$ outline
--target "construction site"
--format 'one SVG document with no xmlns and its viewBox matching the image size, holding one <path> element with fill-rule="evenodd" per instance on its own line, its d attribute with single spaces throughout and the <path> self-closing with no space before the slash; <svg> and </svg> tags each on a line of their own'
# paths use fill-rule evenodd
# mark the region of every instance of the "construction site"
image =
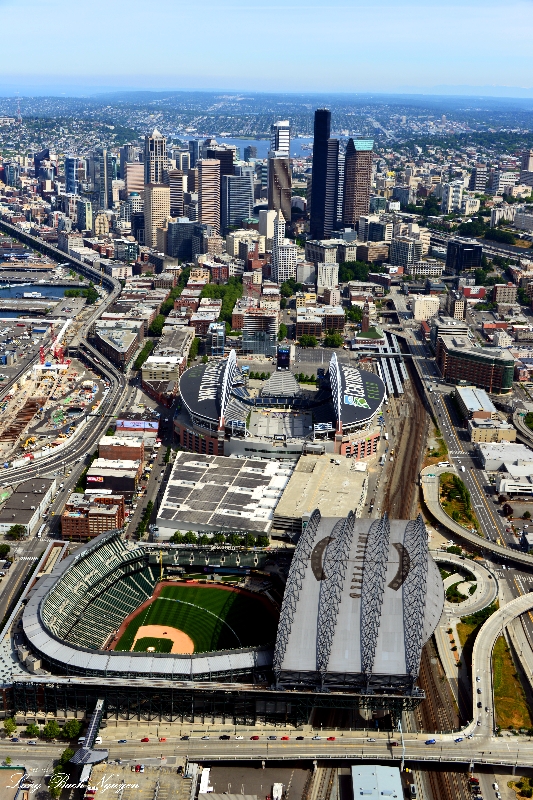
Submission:
<svg viewBox="0 0 533 800">
<path fill-rule="evenodd" d="M 5 466 L 17 466 L 34 457 L 38 450 L 46 451 L 59 445 L 73 434 L 79 424 L 85 421 L 86 415 L 97 410 L 105 388 L 95 375 L 82 364 L 65 357 L 65 336 L 71 325 L 72 319 L 64 321 L 56 336 L 54 323 L 50 323 L 48 343 L 40 345 L 39 362 L 23 373 L 12 386 L 0 405 L 0 462 Z"/>
</svg>

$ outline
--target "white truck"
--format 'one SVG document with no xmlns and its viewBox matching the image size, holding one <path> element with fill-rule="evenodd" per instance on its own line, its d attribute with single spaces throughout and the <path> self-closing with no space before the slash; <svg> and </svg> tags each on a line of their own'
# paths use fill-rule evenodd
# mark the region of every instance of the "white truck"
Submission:
<svg viewBox="0 0 533 800">
<path fill-rule="evenodd" d="M 274 783 L 272 788 L 272 792 L 271 799 L 274 800 L 282 800 L 283 792 L 283 784 L 281 783 Z"/>
</svg>

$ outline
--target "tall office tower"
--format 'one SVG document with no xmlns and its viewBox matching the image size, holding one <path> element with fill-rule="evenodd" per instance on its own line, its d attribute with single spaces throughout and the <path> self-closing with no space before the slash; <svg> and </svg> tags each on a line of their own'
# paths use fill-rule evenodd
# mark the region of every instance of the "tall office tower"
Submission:
<svg viewBox="0 0 533 800">
<path fill-rule="evenodd" d="M 290 154 L 290 125 L 288 120 L 278 121 L 271 125 L 270 134 L 270 150 L 289 156 Z"/>
<path fill-rule="evenodd" d="M 198 184 L 197 188 L 199 211 L 199 222 L 204 225 L 210 225 L 215 229 L 216 233 L 220 233 L 220 189 L 221 183 L 220 176 L 221 162 L 217 159 L 199 159 L 197 163 L 198 175 Z"/>
<path fill-rule="evenodd" d="M 244 148 L 244 160 L 248 162 L 253 159 L 257 159 L 257 147 L 253 146 L 248 146 Z"/>
<path fill-rule="evenodd" d="M 149 247 L 156 247 L 157 241 L 157 228 L 162 226 L 170 218 L 170 187 L 159 184 L 149 184 L 145 187 L 144 216 L 145 244 Z"/>
<path fill-rule="evenodd" d="M 103 147 L 94 151 L 91 159 L 92 173 L 92 179 L 94 187 L 94 196 L 98 209 L 104 210 L 113 207 L 113 192 L 112 187 L 114 164 L 112 154 Z"/>
<path fill-rule="evenodd" d="M 344 186 L 345 155 L 340 153 L 339 153 L 338 160 L 338 183 L 337 206 L 336 215 L 337 227 L 342 227 L 342 214 L 343 208 Z"/>
<path fill-rule="evenodd" d="M 312 173 L 312 187 L 310 223 L 310 235 L 312 239 L 322 239 L 330 237 L 336 220 L 336 212 L 338 177 L 338 161 L 339 141 L 330 138 L 331 112 L 326 109 L 319 109 L 315 111 L 314 126 L 314 135 Z"/>
<path fill-rule="evenodd" d="M 172 157 L 176 163 L 176 169 L 181 170 L 185 175 L 191 166 L 191 153 L 187 150 L 173 149 L 172 153 Z"/>
<path fill-rule="evenodd" d="M 249 169 L 239 168 L 241 173 L 237 175 L 223 175 L 221 179 L 221 222 L 222 232 L 225 236 L 231 228 L 242 224 L 243 220 L 248 219 L 252 214 L 254 202 L 253 197 L 253 170 Z"/>
<path fill-rule="evenodd" d="M 79 231 L 92 231 L 93 225 L 92 205 L 90 201 L 82 198 L 77 199 L 77 227 Z"/>
<path fill-rule="evenodd" d="M 209 147 L 206 152 L 206 159 L 217 159 L 220 163 L 220 176 L 229 175 L 234 175 L 234 153 L 232 149 L 230 149 L 219 147 Z"/>
<path fill-rule="evenodd" d="M 272 257 L 271 261 L 272 279 L 280 285 L 291 278 L 296 278 L 297 256 L 298 249 L 296 245 L 291 243 L 285 239 L 285 221 L 280 211 L 274 221 L 274 233 L 272 249 Z"/>
<path fill-rule="evenodd" d="M 184 175 L 182 169 L 168 170 L 168 184 L 170 188 L 170 217 L 184 217 L 184 192 L 186 189 L 186 178 Z"/>
<path fill-rule="evenodd" d="M 192 240 L 193 230 L 195 223 L 186 217 L 179 217 L 176 219 L 169 221 L 167 235 L 167 247 L 168 255 L 183 262 L 190 262 L 192 259 Z"/>
<path fill-rule="evenodd" d="M 50 160 L 50 152 L 48 148 L 46 148 L 34 155 L 34 161 L 35 177 L 39 179 L 39 173 L 41 166 L 41 162 Z"/>
<path fill-rule="evenodd" d="M 521 170 L 528 172 L 533 172 L 533 150 L 527 150 L 522 153 L 521 160 Z"/>
<path fill-rule="evenodd" d="M 281 211 L 285 220 L 291 220 L 291 214 L 292 177 L 289 157 L 282 153 L 270 151 L 268 159 L 268 207 L 270 210 Z"/>
<path fill-rule="evenodd" d="M 356 140 L 350 138 L 347 145 L 345 159 L 344 176 L 343 209 L 342 221 L 345 226 L 355 228 L 360 216 L 368 214 L 369 210 L 370 194 L 372 176 L 373 140 L 360 139 Z"/>
<path fill-rule="evenodd" d="M 198 191 L 198 171 L 197 167 L 193 167 L 195 168 L 190 168 L 187 172 L 187 191 L 194 193 Z"/>
<path fill-rule="evenodd" d="M 189 141 L 190 165 L 191 169 L 195 167 L 196 163 L 199 159 L 199 147 L 200 143 L 196 140 Z"/>
<path fill-rule="evenodd" d="M 166 138 L 155 128 L 151 136 L 145 136 L 144 154 L 145 184 L 159 184 L 163 183 L 165 174 L 168 168 L 166 145 Z"/>
<path fill-rule="evenodd" d="M 68 194 L 78 194 L 78 182 L 77 178 L 78 168 L 78 158 L 74 156 L 66 156 L 64 165 L 65 175 L 65 192 Z"/>
<path fill-rule="evenodd" d="M 471 172 L 469 183 L 469 190 L 480 192 L 485 192 L 488 180 L 488 169 L 487 164 L 477 163 Z"/>
<path fill-rule="evenodd" d="M 125 177 L 125 167 L 126 163 L 132 163 L 136 162 L 139 163 L 138 155 L 139 149 L 134 145 L 129 143 L 124 145 L 120 149 L 120 176 L 124 181 Z"/>
<path fill-rule="evenodd" d="M 130 163 L 128 162 L 124 164 L 124 178 L 126 194 L 131 196 L 131 193 L 139 193 L 144 191 L 144 164 L 137 162 Z"/>
</svg>

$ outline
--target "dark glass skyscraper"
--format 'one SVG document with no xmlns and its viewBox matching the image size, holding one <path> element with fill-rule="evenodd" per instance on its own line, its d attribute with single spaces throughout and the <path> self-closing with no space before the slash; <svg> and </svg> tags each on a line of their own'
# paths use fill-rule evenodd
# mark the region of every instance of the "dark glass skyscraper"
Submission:
<svg viewBox="0 0 533 800">
<path fill-rule="evenodd" d="M 330 138 L 331 112 L 326 109 L 315 110 L 312 173 L 312 183 L 310 233 L 312 239 L 319 239 L 330 238 L 336 222 L 337 210 L 338 182 L 338 160 L 339 144 L 338 140 Z"/>
<path fill-rule="evenodd" d="M 372 176 L 373 140 L 355 139 L 350 138 L 347 145 L 345 157 L 344 174 L 343 208 L 342 219 L 344 226 L 355 228 L 360 216 L 368 214 Z"/>
</svg>

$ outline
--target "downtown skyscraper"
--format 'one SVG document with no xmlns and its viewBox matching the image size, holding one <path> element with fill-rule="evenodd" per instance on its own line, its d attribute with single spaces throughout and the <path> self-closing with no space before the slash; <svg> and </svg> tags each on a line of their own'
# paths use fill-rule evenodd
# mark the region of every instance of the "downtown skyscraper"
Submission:
<svg viewBox="0 0 533 800">
<path fill-rule="evenodd" d="M 152 134 L 145 136 L 144 155 L 144 180 L 145 184 L 160 184 L 164 183 L 168 165 L 166 146 L 166 138 L 155 128 Z"/>
<path fill-rule="evenodd" d="M 331 122 L 331 112 L 326 109 L 319 109 L 315 111 L 314 126 L 314 136 L 312 170 L 312 183 L 310 225 L 310 238 L 320 240 L 330 238 L 335 227 L 337 215 L 338 189 L 338 172 L 339 140 L 330 138 Z"/>
<path fill-rule="evenodd" d="M 342 222 L 345 227 L 355 228 L 360 216 L 368 214 L 372 176 L 373 140 L 350 138 L 347 145 L 345 157 Z"/>
</svg>

